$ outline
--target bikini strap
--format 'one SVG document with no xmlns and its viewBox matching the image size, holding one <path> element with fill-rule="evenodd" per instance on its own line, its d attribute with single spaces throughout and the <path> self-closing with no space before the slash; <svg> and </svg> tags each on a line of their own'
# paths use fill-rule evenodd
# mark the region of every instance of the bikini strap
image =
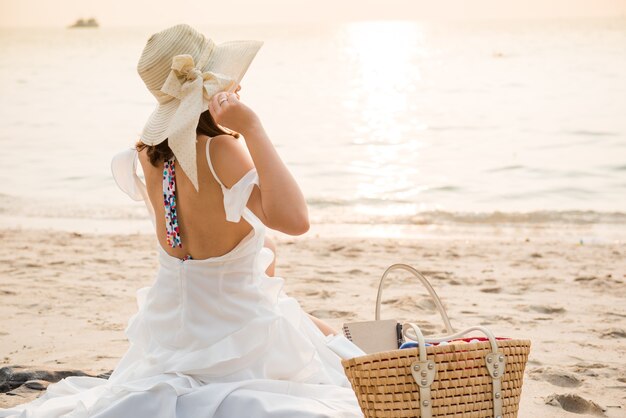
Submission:
<svg viewBox="0 0 626 418">
<path fill-rule="evenodd" d="M 166 236 L 168 244 L 173 248 L 178 247 L 182 247 L 180 232 L 178 222 L 176 198 L 175 164 L 175 159 L 173 156 L 168 160 L 164 161 L 162 186 L 163 188 L 163 196 L 165 216 Z"/>
<path fill-rule="evenodd" d="M 210 156 L 210 143 L 212 138 L 213 140 L 213 137 L 208 137 L 206 144 L 206 154 L 207 162 L 211 172 L 213 175 L 215 179 L 221 187 L 222 189 L 226 189 L 226 188 L 217 175 L 217 174 L 214 169 Z"/>
</svg>

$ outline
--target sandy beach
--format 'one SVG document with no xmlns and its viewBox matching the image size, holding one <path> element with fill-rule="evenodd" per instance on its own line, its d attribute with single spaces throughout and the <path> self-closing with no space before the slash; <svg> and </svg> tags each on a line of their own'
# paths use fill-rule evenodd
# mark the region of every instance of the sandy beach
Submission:
<svg viewBox="0 0 626 418">
<path fill-rule="evenodd" d="M 488 326 L 499 336 L 527 338 L 533 342 L 526 371 L 519 417 L 568 417 L 583 414 L 613 417 L 623 416 L 626 409 L 626 250 L 620 241 L 579 242 L 554 236 L 544 230 L 539 238 L 530 233 L 520 236 L 483 235 L 472 239 L 447 236 L 420 238 L 330 238 L 310 233 L 300 237 L 272 236 L 277 243 L 276 275 L 286 278 L 286 292 L 297 299 L 305 310 L 339 328 L 344 321 L 373 319 L 378 280 L 386 267 L 397 262 L 409 263 L 428 276 L 442 300 L 456 329 L 474 325 Z M 27 370 L 78 370 L 94 375 L 111 371 L 128 346 L 124 331 L 127 321 L 136 309 L 135 290 L 151 284 L 157 268 L 155 240 L 150 234 L 112 235 L 29 229 L 10 229 L 0 232 L 4 244 L 0 250 L 0 313 L 3 317 L 0 338 L 2 366 L 22 366 Z M 426 332 L 442 332 L 442 324 L 426 294 L 407 274 L 393 273 L 384 294 L 383 318 L 417 321 Z M 42 392 L 22 386 L 0 396 L 0 407 L 7 407 L 36 397 Z"/>
</svg>

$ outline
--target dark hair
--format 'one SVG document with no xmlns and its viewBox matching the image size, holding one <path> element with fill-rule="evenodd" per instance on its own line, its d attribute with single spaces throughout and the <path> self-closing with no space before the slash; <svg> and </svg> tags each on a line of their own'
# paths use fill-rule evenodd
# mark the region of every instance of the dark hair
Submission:
<svg viewBox="0 0 626 418">
<path fill-rule="evenodd" d="M 137 151 L 141 151 L 146 148 L 150 163 L 156 167 L 162 162 L 169 159 L 174 155 L 168 144 L 168 139 L 165 139 L 164 141 L 156 145 L 152 146 L 145 144 L 139 140 L 136 142 L 135 147 Z M 211 137 L 223 134 L 231 135 L 236 138 L 239 138 L 239 133 L 230 130 L 226 131 L 219 126 L 213 119 L 208 109 L 200 115 L 199 121 L 196 129 L 196 133 Z"/>
</svg>

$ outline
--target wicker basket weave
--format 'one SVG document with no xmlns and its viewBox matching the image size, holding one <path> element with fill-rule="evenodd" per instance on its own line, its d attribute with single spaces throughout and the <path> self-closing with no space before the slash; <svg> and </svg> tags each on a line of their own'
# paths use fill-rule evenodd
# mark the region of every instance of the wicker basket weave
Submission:
<svg viewBox="0 0 626 418">
<path fill-rule="evenodd" d="M 374 353 L 341 361 L 347 376 L 351 383 L 365 417 L 446 417 L 467 418 L 490 417 L 512 418 L 517 417 L 525 368 L 530 350 L 530 340 L 516 339 L 495 339 L 484 327 L 474 327 L 452 336 L 425 339 L 415 324 L 410 325 L 419 334 L 421 342 L 439 342 L 455 338 L 470 331 L 478 329 L 491 335 L 490 340 L 463 344 L 436 345 L 426 346 L 422 353 L 419 348 L 400 349 Z M 408 265 L 393 265 L 384 274 L 379 287 L 379 297 L 377 301 L 376 319 L 379 319 L 380 298 L 383 279 L 392 269 L 404 269 L 420 276 L 423 283 L 426 279 Z M 440 311 L 449 331 L 453 331 L 445 313 Z M 493 369 L 493 363 L 499 363 L 505 374 L 498 373 L 498 365 Z M 439 299 L 433 291 L 429 291 L 434 298 Z M 436 304 L 442 307 L 441 301 L 437 299 Z M 427 371 L 430 380 L 426 382 Z"/>
</svg>

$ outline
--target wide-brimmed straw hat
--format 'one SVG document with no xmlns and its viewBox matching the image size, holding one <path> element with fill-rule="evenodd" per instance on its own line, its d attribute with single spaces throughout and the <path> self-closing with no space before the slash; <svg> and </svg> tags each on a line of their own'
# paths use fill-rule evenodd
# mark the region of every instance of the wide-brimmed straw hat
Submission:
<svg viewBox="0 0 626 418">
<path fill-rule="evenodd" d="M 138 72 L 147 87 L 157 100 L 158 104 L 146 123 L 139 140 L 148 145 L 156 145 L 168 138 L 168 143 L 180 165 L 198 191 L 196 152 L 196 129 L 201 113 L 207 110 L 210 99 L 217 93 L 223 91 L 233 92 L 240 82 L 263 42 L 254 40 L 245 40 L 231 41 L 217 44 L 188 25 L 182 24 L 168 28 L 152 35 L 144 48 L 137 67 Z"/>
</svg>

